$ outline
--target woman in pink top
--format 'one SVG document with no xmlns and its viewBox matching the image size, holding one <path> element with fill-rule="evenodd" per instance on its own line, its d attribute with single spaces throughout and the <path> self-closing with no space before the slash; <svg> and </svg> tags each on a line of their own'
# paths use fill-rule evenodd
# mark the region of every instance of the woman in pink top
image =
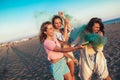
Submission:
<svg viewBox="0 0 120 80">
<path fill-rule="evenodd" d="M 65 80 L 63 79 L 68 80 L 72 80 L 70 72 L 68 67 L 66 63 L 66 61 L 64 57 L 65 54 L 64 53 L 75 50 L 83 48 L 84 47 L 80 45 L 80 46 L 73 47 L 67 48 L 63 48 L 65 49 L 61 48 L 61 46 L 59 42 L 58 42 L 54 35 L 54 29 L 51 22 L 47 21 L 48 22 L 44 22 L 41 26 L 40 34 L 39 39 L 40 37 L 40 42 L 44 44 L 44 47 L 48 55 L 48 59 L 51 63 L 52 73 L 55 80 Z"/>
</svg>

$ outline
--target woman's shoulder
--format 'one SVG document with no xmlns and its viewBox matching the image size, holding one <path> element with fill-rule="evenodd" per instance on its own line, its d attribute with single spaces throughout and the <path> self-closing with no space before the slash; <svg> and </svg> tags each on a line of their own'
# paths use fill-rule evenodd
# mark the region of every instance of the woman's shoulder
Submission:
<svg viewBox="0 0 120 80">
<path fill-rule="evenodd" d="M 62 33 L 57 31 L 54 32 L 54 33 L 56 37 L 61 36 L 62 36 Z"/>
<path fill-rule="evenodd" d="M 44 41 L 44 45 L 48 45 L 52 43 L 54 43 L 54 41 L 47 39 Z"/>
</svg>

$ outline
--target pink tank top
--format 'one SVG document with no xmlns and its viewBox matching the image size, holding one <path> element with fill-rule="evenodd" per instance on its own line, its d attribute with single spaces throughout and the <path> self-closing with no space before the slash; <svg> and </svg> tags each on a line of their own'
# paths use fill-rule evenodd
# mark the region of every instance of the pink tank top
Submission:
<svg viewBox="0 0 120 80">
<path fill-rule="evenodd" d="M 56 46 L 61 47 L 60 44 L 57 39 L 54 39 L 54 41 L 50 40 L 45 40 L 44 43 L 44 47 L 48 55 L 48 59 L 49 61 L 53 59 L 63 58 L 62 57 L 64 56 L 62 52 L 57 52 L 53 51 Z"/>
</svg>

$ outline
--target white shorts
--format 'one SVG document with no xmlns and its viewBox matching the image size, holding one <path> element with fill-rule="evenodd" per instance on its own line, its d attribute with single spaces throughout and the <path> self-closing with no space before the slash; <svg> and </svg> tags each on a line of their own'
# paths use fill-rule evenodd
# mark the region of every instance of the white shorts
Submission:
<svg viewBox="0 0 120 80">
<path fill-rule="evenodd" d="M 69 52 L 66 54 L 68 54 L 73 57 L 74 57 L 73 52 Z M 66 60 L 67 58 L 67 62 L 69 62 L 73 59 L 67 57 Z"/>
</svg>

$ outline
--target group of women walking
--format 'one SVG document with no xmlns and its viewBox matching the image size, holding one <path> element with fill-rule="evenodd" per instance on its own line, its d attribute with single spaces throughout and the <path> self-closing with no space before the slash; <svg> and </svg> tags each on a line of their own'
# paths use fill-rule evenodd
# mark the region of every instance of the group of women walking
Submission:
<svg viewBox="0 0 120 80">
<path fill-rule="evenodd" d="M 91 80 L 91 77 L 93 73 L 96 73 L 99 77 L 100 80 L 111 80 L 107 67 L 107 63 L 103 53 L 103 48 L 105 44 L 105 37 L 104 26 L 101 19 L 95 17 L 90 20 L 87 25 L 82 26 L 79 31 L 78 36 L 72 43 L 67 42 L 71 39 L 70 35 L 73 28 L 71 27 L 69 19 L 65 17 L 63 12 L 58 12 L 58 15 L 54 15 L 51 21 L 46 21 L 42 23 L 39 36 L 40 42 L 43 44 L 47 54 L 48 58 L 48 59 L 51 63 L 50 68 L 51 68 L 51 72 L 55 80 L 75 80 L 74 73 L 74 63 L 78 64 L 79 68 L 79 72 L 78 76 L 79 76 L 81 80 Z M 72 51 L 76 51 L 74 50 L 80 50 L 80 58 L 78 62 L 76 58 L 75 58 Z"/>
</svg>

